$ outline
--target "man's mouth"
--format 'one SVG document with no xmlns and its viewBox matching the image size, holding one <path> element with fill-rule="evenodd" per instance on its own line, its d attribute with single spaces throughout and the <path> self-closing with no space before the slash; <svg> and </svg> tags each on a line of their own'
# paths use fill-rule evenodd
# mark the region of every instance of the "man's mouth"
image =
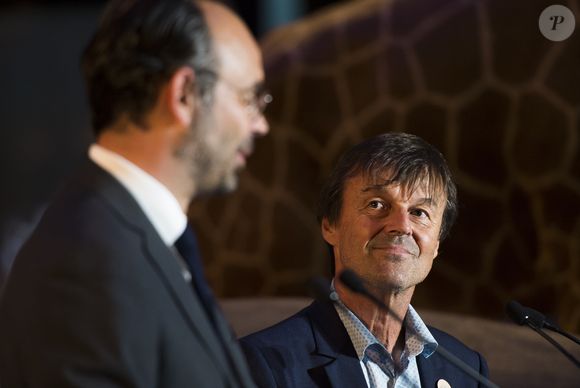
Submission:
<svg viewBox="0 0 580 388">
<path fill-rule="evenodd" d="M 379 250 L 391 253 L 391 254 L 406 255 L 419 256 L 419 251 L 418 247 L 413 241 L 408 239 L 404 239 L 399 236 L 395 236 L 393 237 L 379 237 L 373 241 L 371 240 L 368 246 L 370 250 Z"/>
<path fill-rule="evenodd" d="M 242 164 L 243 165 L 245 165 L 248 158 L 249 158 L 253 151 L 253 144 L 250 142 L 247 143 L 238 148 L 237 153 L 236 152 L 237 157 Z"/>
<path fill-rule="evenodd" d="M 404 255 L 413 255 L 405 246 L 401 245 L 394 245 L 390 244 L 392 245 L 381 245 L 371 246 L 372 251 L 373 250 L 379 250 L 387 252 L 391 254 Z"/>
<path fill-rule="evenodd" d="M 237 161 L 239 165 L 244 166 L 246 165 L 246 163 L 248 155 L 243 152 L 239 150 L 236 153 L 236 161 Z"/>
</svg>

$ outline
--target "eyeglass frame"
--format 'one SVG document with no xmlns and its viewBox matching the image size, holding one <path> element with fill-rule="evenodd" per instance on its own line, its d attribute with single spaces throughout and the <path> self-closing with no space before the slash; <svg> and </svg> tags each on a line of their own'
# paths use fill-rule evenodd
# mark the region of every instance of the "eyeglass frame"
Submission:
<svg viewBox="0 0 580 388">
<path fill-rule="evenodd" d="M 273 101 L 273 97 L 266 87 L 264 81 L 260 82 L 255 85 L 245 88 L 241 88 L 224 78 L 219 76 L 219 74 L 213 70 L 204 68 L 205 69 L 194 69 L 195 72 L 208 74 L 217 80 L 221 80 L 231 91 L 235 93 L 238 99 L 251 117 L 255 118 L 264 114 L 266 107 Z"/>
</svg>

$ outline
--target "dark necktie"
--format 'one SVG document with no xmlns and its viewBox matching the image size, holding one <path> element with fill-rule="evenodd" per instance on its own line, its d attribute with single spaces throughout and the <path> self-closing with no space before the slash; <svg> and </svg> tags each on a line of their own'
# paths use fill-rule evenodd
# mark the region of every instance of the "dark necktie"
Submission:
<svg viewBox="0 0 580 388">
<path fill-rule="evenodd" d="M 205 278 L 199 250 L 195 235 L 189 223 L 185 230 L 175 243 L 175 247 L 185 261 L 191 272 L 193 287 L 198 296 L 209 318 L 228 363 L 231 370 L 241 387 L 244 380 L 240 377 L 240 373 L 236 364 L 231 355 L 225 340 L 219 332 L 214 311 L 217 305 L 212 292 Z"/>
<path fill-rule="evenodd" d="M 200 300 L 210 320 L 214 323 L 214 319 L 213 308 L 215 303 L 212 292 L 207 283 L 205 277 L 197 242 L 195 235 L 189 224 L 188 224 L 185 230 L 175 243 L 176 249 L 185 261 L 192 276 L 192 285 Z"/>
</svg>

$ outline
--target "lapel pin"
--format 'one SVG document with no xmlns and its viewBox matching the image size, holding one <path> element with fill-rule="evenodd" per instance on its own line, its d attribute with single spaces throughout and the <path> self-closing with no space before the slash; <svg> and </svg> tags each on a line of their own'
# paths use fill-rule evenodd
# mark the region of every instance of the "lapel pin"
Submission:
<svg viewBox="0 0 580 388">
<path fill-rule="evenodd" d="M 451 388 L 451 386 L 447 381 L 443 379 L 439 379 L 437 382 L 437 388 Z"/>
</svg>

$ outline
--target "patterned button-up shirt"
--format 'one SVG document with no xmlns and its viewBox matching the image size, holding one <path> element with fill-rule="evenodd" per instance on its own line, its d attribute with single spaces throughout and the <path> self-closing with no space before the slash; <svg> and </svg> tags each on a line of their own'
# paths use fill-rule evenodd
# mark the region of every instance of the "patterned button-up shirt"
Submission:
<svg viewBox="0 0 580 388">
<path fill-rule="evenodd" d="M 416 357 L 420 356 L 426 358 L 433 354 L 438 344 L 426 326 L 412 306 L 410 306 L 404 320 L 405 336 L 405 345 L 398 368 L 390 354 L 383 345 L 369 330 L 356 315 L 345 306 L 339 299 L 334 305 L 342 322 L 345 327 L 357 353 L 367 384 L 369 388 L 387 387 L 392 388 L 421 387 Z"/>
</svg>

